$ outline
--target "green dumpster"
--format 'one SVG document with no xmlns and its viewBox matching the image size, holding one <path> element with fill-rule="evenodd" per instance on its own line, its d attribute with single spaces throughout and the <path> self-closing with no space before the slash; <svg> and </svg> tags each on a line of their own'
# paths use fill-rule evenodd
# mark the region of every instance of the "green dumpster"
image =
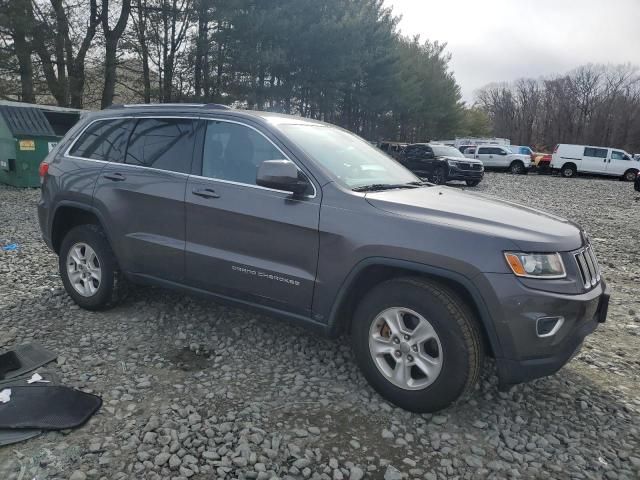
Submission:
<svg viewBox="0 0 640 480">
<path fill-rule="evenodd" d="M 24 106 L 4 105 L 0 104 L 0 183 L 21 187 L 36 187 L 40 185 L 38 170 L 40 163 L 57 144 L 64 134 L 79 118 L 79 113 L 75 112 L 64 114 L 60 112 L 48 112 L 29 104 Z M 56 124 L 55 119 L 62 116 L 66 118 L 60 121 L 63 125 Z"/>
</svg>

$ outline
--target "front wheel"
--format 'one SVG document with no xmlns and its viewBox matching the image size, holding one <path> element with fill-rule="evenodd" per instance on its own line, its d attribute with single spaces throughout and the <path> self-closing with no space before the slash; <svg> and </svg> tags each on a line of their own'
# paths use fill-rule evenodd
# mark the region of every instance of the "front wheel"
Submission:
<svg viewBox="0 0 640 480">
<path fill-rule="evenodd" d="M 474 187 L 478 185 L 481 182 L 478 180 L 466 180 L 466 185 L 470 187 Z"/>
<path fill-rule="evenodd" d="M 468 306 L 452 291 L 437 283 L 414 278 L 402 278 L 386 281 L 371 290 L 358 306 L 352 325 L 352 339 L 355 356 L 364 375 L 376 391 L 389 401 L 402 408 L 419 413 L 434 412 L 447 407 L 473 388 L 480 374 L 484 357 L 483 346 L 478 326 Z"/>
<path fill-rule="evenodd" d="M 432 178 L 432 183 L 436 184 L 437 185 L 442 185 L 446 183 L 446 172 L 444 168 L 442 167 L 437 167 L 434 172 Z"/>
<path fill-rule="evenodd" d="M 561 168 L 560 173 L 562 177 L 567 178 L 571 178 L 575 176 L 577 171 L 575 166 L 568 164 L 570 165 L 565 165 Z"/>
<path fill-rule="evenodd" d="M 81 225 L 70 230 L 63 239 L 59 254 L 59 268 L 63 283 L 67 292 L 80 307 L 90 310 L 99 310 L 109 308 L 115 305 L 120 298 L 123 290 L 123 279 L 119 271 L 115 257 L 102 230 L 97 225 Z"/>
<path fill-rule="evenodd" d="M 526 171 L 524 164 L 520 161 L 513 161 L 509 167 L 510 173 L 519 175 L 520 174 L 524 174 Z"/>
<path fill-rule="evenodd" d="M 632 182 L 634 182 L 635 181 L 637 176 L 638 176 L 638 172 L 634 170 L 627 170 L 629 171 L 625 172 L 624 177 L 625 181 Z"/>
</svg>

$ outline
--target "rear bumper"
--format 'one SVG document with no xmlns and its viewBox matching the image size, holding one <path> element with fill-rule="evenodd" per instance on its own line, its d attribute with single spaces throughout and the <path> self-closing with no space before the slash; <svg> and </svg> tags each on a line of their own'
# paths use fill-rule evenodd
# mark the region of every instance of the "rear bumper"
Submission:
<svg viewBox="0 0 640 480">
<path fill-rule="evenodd" d="M 556 373 L 579 352 L 585 338 L 606 320 L 610 296 L 609 289 L 604 280 L 591 291 L 578 295 L 555 294 L 530 289 L 521 284 L 515 285 L 507 285 L 508 280 L 501 275 L 496 275 L 498 286 L 493 282 L 493 288 L 499 287 L 499 296 L 503 303 L 503 320 L 496 325 L 498 335 L 502 348 L 502 354 L 496 361 L 500 385 L 507 386 L 525 382 Z M 547 337 L 538 336 L 537 323 L 540 318 L 557 316 L 563 319 L 562 325 L 556 333 Z"/>
</svg>

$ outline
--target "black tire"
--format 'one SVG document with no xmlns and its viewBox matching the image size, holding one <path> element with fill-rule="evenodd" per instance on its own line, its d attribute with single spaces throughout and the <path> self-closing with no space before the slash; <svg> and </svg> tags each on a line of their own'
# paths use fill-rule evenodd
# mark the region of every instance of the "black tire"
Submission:
<svg viewBox="0 0 640 480">
<path fill-rule="evenodd" d="M 575 166 L 571 164 L 566 164 L 560 169 L 560 173 L 562 177 L 567 178 L 572 178 L 576 176 L 577 170 Z"/>
<path fill-rule="evenodd" d="M 480 180 L 466 180 L 466 185 L 470 187 L 474 187 L 478 185 L 480 182 Z"/>
<path fill-rule="evenodd" d="M 88 310 L 101 310 L 112 308 L 123 298 L 125 290 L 125 283 L 124 278 L 120 271 L 115 257 L 104 232 L 99 226 L 89 224 L 75 227 L 68 232 L 62 242 L 59 254 L 59 270 L 66 291 L 78 306 Z M 72 285 L 67 268 L 68 255 L 71 248 L 80 242 L 90 246 L 94 251 L 98 260 L 101 271 L 101 278 L 95 293 L 90 296 L 83 296 Z"/>
<path fill-rule="evenodd" d="M 432 183 L 433 183 L 437 185 L 442 185 L 446 183 L 446 172 L 444 168 L 445 167 L 440 166 L 435 168 L 432 178 Z"/>
<path fill-rule="evenodd" d="M 478 381 L 484 359 L 484 349 L 478 325 L 469 307 L 459 296 L 449 289 L 437 283 L 416 278 L 399 278 L 384 282 L 372 289 L 358 305 L 352 324 L 352 344 L 357 361 L 364 375 L 375 390 L 384 398 L 402 408 L 417 413 L 434 412 L 445 408 L 469 393 Z M 438 336 L 442 347 L 442 368 L 439 374 L 431 384 L 420 390 L 411 390 L 400 388 L 387 379 L 379 369 L 372 357 L 369 346 L 370 330 L 382 311 L 393 307 L 408 308 L 421 315 L 430 323 Z"/>
<path fill-rule="evenodd" d="M 514 160 L 511 164 L 509 168 L 509 172 L 512 174 L 517 175 L 525 174 L 526 170 L 523 162 L 519 160 Z"/>
<path fill-rule="evenodd" d="M 634 182 L 635 181 L 638 174 L 638 171 L 631 169 L 630 169 L 623 175 L 623 179 L 626 181 L 630 182 Z"/>
</svg>

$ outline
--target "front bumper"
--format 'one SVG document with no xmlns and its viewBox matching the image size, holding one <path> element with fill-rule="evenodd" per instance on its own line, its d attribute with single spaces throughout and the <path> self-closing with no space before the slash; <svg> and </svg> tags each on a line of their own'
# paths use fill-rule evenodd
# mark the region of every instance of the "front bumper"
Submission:
<svg viewBox="0 0 640 480">
<path fill-rule="evenodd" d="M 493 274 L 490 282 L 502 305 L 502 321 L 494 322 L 502 351 L 500 356 L 495 356 L 501 386 L 505 387 L 554 374 L 576 355 L 580 349 L 586 336 L 592 333 L 599 324 L 606 321 L 610 296 L 609 289 L 604 280 L 590 291 L 578 295 L 560 294 L 531 289 L 520 282 L 511 275 Z M 540 337 L 537 328 L 537 320 L 548 317 L 563 317 L 563 323 L 556 333 L 547 337 Z"/>
<path fill-rule="evenodd" d="M 474 181 L 481 181 L 484 176 L 484 170 L 465 169 L 450 165 L 448 171 L 447 180 Z"/>
</svg>

